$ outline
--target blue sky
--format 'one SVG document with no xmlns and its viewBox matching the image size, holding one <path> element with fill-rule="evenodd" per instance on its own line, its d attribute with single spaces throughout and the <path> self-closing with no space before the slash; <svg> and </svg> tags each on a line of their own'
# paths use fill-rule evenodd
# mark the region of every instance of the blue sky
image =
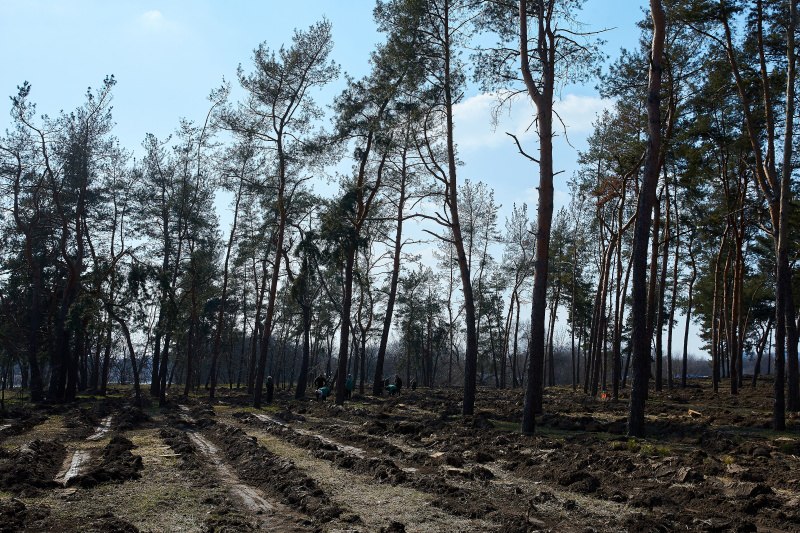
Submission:
<svg viewBox="0 0 800 533">
<path fill-rule="evenodd" d="M 253 49 L 264 40 L 273 48 L 289 42 L 294 28 L 305 28 L 325 15 L 332 23 L 335 43 L 333 58 L 354 78 L 367 73 L 369 53 L 380 38 L 372 19 L 373 0 L 157 0 L 0 0 L 0 94 L 12 95 L 24 80 L 32 84 L 32 98 L 41 113 L 53 114 L 79 105 L 88 86 L 99 86 L 105 75 L 114 74 L 118 82 L 114 90 L 115 134 L 126 148 L 137 150 L 147 132 L 163 138 L 173 132 L 182 117 L 202 122 L 208 109 L 207 94 L 225 78 L 234 82 L 237 65 L 241 63 L 248 70 Z M 519 155 L 505 131 L 519 133 L 529 152 L 536 152 L 534 131 L 524 133 L 533 118 L 530 103 L 520 100 L 493 130 L 490 117 L 494 99 L 471 87 L 456 112 L 456 135 L 462 162 L 461 178 L 485 181 L 495 189 L 497 202 L 501 204 L 500 228 L 513 203 L 528 202 L 531 215 L 535 217 L 537 168 Z M 610 103 L 599 98 L 593 82 L 580 87 L 566 87 L 555 105 L 568 127 L 571 147 L 561 138 L 555 142 L 556 169 L 564 171 L 556 181 L 556 209 L 568 201 L 566 182 L 576 168 L 577 151 L 583 147 L 597 113 Z M 640 33 L 635 23 L 643 17 L 645 2 L 588 0 L 580 17 L 590 31 L 604 29 L 605 51 L 613 59 L 622 47 L 635 48 Z M 342 86 L 343 82 L 318 95 L 318 102 L 326 106 Z M 8 114 L 0 111 L 0 129 L 8 127 Z"/>
<path fill-rule="evenodd" d="M 18 85 L 27 79 L 33 86 L 32 99 L 38 103 L 40 112 L 55 114 L 60 109 L 70 109 L 80 103 L 87 86 L 98 86 L 106 74 L 114 74 L 118 81 L 114 94 L 115 133 L 125 147 L 136 148 L 148 131 L 164 137 L 174 129 L 180 116 L 201 121 L 207 108 L 206 94 L 225 78 L 233 81 L 238 63 L 248 67 L 252 51 L 262 40 L 276 48 L 290 39 L 293 28 L 303 28 L 325 16 L 332 22 L 335 41 L 334 57 L 350 75 L 359 76 L 368 72 L 367 58 L 378 38 L 372 18 L 373 0 L 238 0 L 232 1 L 190 0 L 147 1 L 123 0 L 0 0 L 0 53 L 3 67 L 0 71 L 0 94 L 12 95 Z M 591 29 L 613 28 L 604 35 L 612 57 L 622 45 L 635 46 L 637 36 L 635 21 L 642 17 L 639 2 L 615 2 L 613 11 L 605 0 L 588 1 L 583 18 Z M 473 88 L 462 105 L 462 158 L 476 169 L 467 169 L 465 173 L 479 175 L 488 167 L 481 165 L 480 143 L 491 136 L 483 114 L 490 102 Z M 578 143 L 598 106 L 593 85 L 570 88 L 572 126 Z M 509 139 L 501 133 L 487 148 L 507 147 Z M 337 88 L 320 98 L 322 104 L 328 101 Z M 0 114 L 0 127 L 7 124 L 6 113 Z M 575 156 L 563 158 L 565 166 Z"/>
</svg>

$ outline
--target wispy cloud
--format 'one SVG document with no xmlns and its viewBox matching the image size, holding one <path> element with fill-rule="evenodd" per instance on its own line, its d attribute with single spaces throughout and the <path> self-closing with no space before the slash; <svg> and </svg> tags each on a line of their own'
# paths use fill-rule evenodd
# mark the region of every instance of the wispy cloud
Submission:
<svg viewBox="0 0 800 533">
<path fill-rule="evenodd" d="M 150 32 L 163 32 L 175 30 L 177 26 L 175 23 L 166 18 L 162 12 L 158 10 L 151 10 L 143 13 L 138 20 L 140 27 Z"/>
<path fill-rule="evenodd" d="M 465 150 L 495 147 L 513 142 L 505 132 L 514 134 L 521 140 L 535 137 L 536 131 L 534 123 L 535 109 L 529 99 L 521 97 L 517 98 L 498 109 L 498 94 L 484 93 L 466 99 L 455 106 L 454 111 L 456 128 L 455 137 L 460 149 Z M 592 131 L 592 124 L 602 110 L 611 106 L 611 101 L 597 96 L 581 96 L 568 93 L 564 98 L 555 102 L 554 109 L 566 126 L 568 135 L 586 135 Z M 556 118 L 555 128 L 557 132 L 562 128 Z"/>
</svg>

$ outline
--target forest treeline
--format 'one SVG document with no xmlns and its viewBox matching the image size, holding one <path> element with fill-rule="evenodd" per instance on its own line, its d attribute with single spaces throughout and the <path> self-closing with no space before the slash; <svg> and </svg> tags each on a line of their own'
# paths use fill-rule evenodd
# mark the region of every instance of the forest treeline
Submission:
<svg viewBox="0 0 800 533">
<path fill-rule="evenodd" d="M 369 75 L 353 80 L 330 102 L 315 102 L 322 88 L 345 76 L 332 58 L 332 27 L 323 19 L 277 48 L 262 42 L 234 81 L 210 92 L 207 117 L 181 120 L 169 138 L 146 135 L 136 158 L 114 138 L 111 101 L 116 80 L 110 75 L 72 111 L 39 116 L 33 88 L 25 82 L 11 99 L 10 121 L 0 141 L 1 250 L 0 257 L 0 369 L 3 389 L 21 383 L 33 401 L 70 402 L 82 391 L 104 394 L 110 379 L 131 381 L 138 399 L 147 394 L 160 400 L 202 389 L 212 398 L 219 386 L 245 387 L 259 408 L 267 377 L 303 398 L 316 374 L 334 379 L 335 402 L 344 402 L 346 378 L 351 374 L 362 393 L 382 394 L 385 378 L 396 373 L 423 386 L 463 386 L 463 414 L 473 414 L 477 386 L 526 387 L 521 429 L 532 434 L 545 387 L 567 374 L 574 389 L 617 397 L 630 388 L 630 435 L 643 435 L 647 391 L 687 385 L 689 322 L 697 323 L 709 354 L 713 387 L 735 393 L 744 385 L 744 355 L 755 358 L 752 386 L 768 360 L 775 377 L 774 426 L 783 429 L 787 411 L 800 411 L 795 267 L 798 251 L 794 125 L 796 1 L 792 0 L 651 0 L 640 37 L 608 65 L 601 51 L 602 31 L 581 20 L 581 0 L 379 0 L 373 12 L 383 39 L 371 54 Z M 508 134 L 531 172 L 507 178 L 539 189 L 535 218 L 519 204 L 501 224 L 491 185 L 465 179 L 454 137 L 454 108 L 463 98 L 469 82 L 496 96 L 499 109 L 521 99 L 533 103 L 538 146 Z M 553 104 L 566 85 L 593 82 L 612 104 L 598 119 L 569 184 L 571 201 L 554 214 L 553 137 L 563 129 Z M 214 200 L 231 199 L 232 223 L 220 228 Z M 414 255 L 423 239 L 436 245 L 435 266 Z M 321 197 L 313 188 L 324 179 L 338 181 L 337 193 Z"/>
</svg>

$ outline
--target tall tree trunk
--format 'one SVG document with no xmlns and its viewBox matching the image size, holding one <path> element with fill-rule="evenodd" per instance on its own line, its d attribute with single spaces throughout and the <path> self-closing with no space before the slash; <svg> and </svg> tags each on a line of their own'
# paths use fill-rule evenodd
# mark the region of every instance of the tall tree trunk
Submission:
<svg viewBox="0 0 800 533">
<path fill-rule="evenodd" d="M 628 287 L 631 276 L 632 268 L 632 260 L 629 260 L 626 269 L 625 279 L 622 290 L 621 314 L 620 318 L 624 317 L 625 298 L 628 293 Z M 630 341 L 629 343 L 627 352 L 628 351 L 622 377 L 621 388 L 626 388 L 628 375 L 632 353 L 632 346 Z M 620 324 L 620 336 L 622 331 L 622 324 Z"/>
<path fill-rule="evenodd" d="M 795 113 L 795 71 L 796 63 L 795 34 L 797 22 L 797 3 L 793 0 L 789 0 L 789 22 L 787 30 L 787 78 L 785 106 L 785 120 L 783 158 L 781 170 L 780 204 L 779 260 L 780 269 L 779 284 L 786 291 L 784 309 L 786 317 L 786 329 L 788 377 L 788 410 L 792 412 L 800 412 L 800 366 L 798 360 L 798 327 L 796 321 L 796 312 L 792 289 L 792 269 L 788 258 L 789 221 L 792 192 L 791 188 L 793 146 L 793 129 Z"/>
<path fill-rule="evenodd" d="M 223 281 L 213 346 L 212 352 L 210 374 L 210 383 L 209 398 L 213 399 L 215 395 L 215 391 L 217 383 L 217 367 L 221 344 L 222 334 L 225 324 L 225 312 L 229 275 L 229 263 L 232 249 L 235 237 L 244 180 L 242 179 L 240 182 L 235 201 L 234 214 L 227 245 L 223 269 Z"/>
<path fill-rule="evenodd" d="M 657 317 L 656 322 L 656 379 L 655 388 L 657 392 L 663 390 L 663 365 L 664 361 L 663 346 L 664 312 L 666 292 L 666 280 L 669 255 L 670 228 L 671 208 L 669 190 L 667 186 L 668 181 L 665 175 L 665 201 L 666 207 L 665 222 L 662 240 L 663 244 L 663 251 L 660 266 L 661 270 L 658 293 L 656 300 L 658 302 L 656 312 Z"/>
<path fill-rule="evenodd" d="M 672 346 L 675 314 L 678 292 L 678 280 L 679 268 L 680 246 L 681 242 L 680 237 L 681 228 L 680 221 L 680 213 L 678 209 L 678 198 L 677 183 L 675 183 L 673 194 L 673 200 L 675 227 L 675 234 L 674 259 L 672 277 L 672 285 L 670 305 L 670 309 L 668 317 L 667 355 L 668 377 L 668 389 L 673 390 L 673 365 Z"/>
<path fill-rule="evenodd" d="M 401 171 L 400 192 L 397 210 L 397 224 L 395 234 L 393 255 L 392 272 L 389 287 L 389 291 L 380 342 L 376 360 L 372 393 L 377 396 L 382 396 L 384 380 L 384 364 L 393 315 L 399 277 L 402 245 L 402 237 L 405 201 L 406 201 L 406 192 L 407 170 L 405 162 L 405 152 L 404 150 Z"/>
<path fill-rule="evenodd" d="M 522 417 L 522 433 L 528 435 L 533 434 L 535 427 L 535 413 L 542 410 L 543 393 L 541 383 L 545 344 L 545 318 L 549 262 L 549 253 L 553 205 L 553 173 L 552 130 L 553 95 L 555 78 L 556 46 L 554 34 L 550 25 L 551 19 L 545 15 L 545 1 L 537 1 L 538 21 L 538 47 L 536 51 L 543 82 L 540 87 L 533 79 L 529 63 L 528 34 L 528 13 L 526 0 L 519 1 L 520 35 L 520 69 L 528 95 L 536 106 L 539 132 L 539 174 L 537 224 L 534 257 L 534 277 L 531 307 L 531 331 L 529 343 L 529 355 L 528 379 Z"/>
<path fill-rule="evenodd" d="M 661 217 L 661 211 L 660 206 L 662 194 L 660 192 L 653 208 L 653 219 L 652 240 L 649 270 L 649 283 L 647 297 L 647 320 L 648 342 L 651 355 L 649 356 L 652 362 L 652 346 L 655 333 L 658 297 L 658 280 L 659 236 Z M 656 360 L 657 365 L 656 372 L 657 376 L 661 375 L 661 368 Z M 658 383 L 658 376 L 656 379 L 656 390 L 660 390 Z"/>
<path fill-rule="evenodd" d="M 279 146 L 280 160 L 280 184 L 278 188 L 277 204 L 278 216 L 277 221 L 278 225 L 274 243 L 274 258 L 269 291 L 267 297 L 267 303 L 260 350 L 255 376 L 253 396 L 253 404 L 254 408 L 260 408 L 261 404 L 267 359 L 269 352 L 275 312 L 275 303 L 277 299 L 277 293 L 284 242 L 284 235 L 287 216 L 284 203 L 285 181 L 285 156 Z M 266 278 L 261 283 L 266 286 Z"/>
<path fill-rule="evenodd" d="M 519 296 L 517 293 L 516 298 L 516 307 L 513 346 L 512 371 L 512 387 L 515 388 L 520 385 L 517 378 L 519 369 L 518 360 L 518 342 L 519 334 L 520 312 L 520 305 Z"/>
<path fill-rule="evenodd" d="M 687 303 L 686 320 L 684 332 L 683 349 L 681 377 L 681 387 L 686 388 L 687 384 L 688 362 L 688 348 L 689 330 L 692 316 L 693 304 L 693 289 L 697 276 L 697 270 L 693 248 L 694 234 L 692 231 L 688 245 L 688 251 L 690 258 L 690 262 L 692 273 L 689 279 Z"/>
<path fill-rule="evenodd" d="M 106 395 L 110 368 L 110 363 L 112 343 L 112 330 L 110 315 L 105 328 L 105 341 L 102 367 L 100 375 L 100 381 L 98 393 L 101 395 Z"/>
<path fill-rule="evenodd" d="M 451 48 L 449 18 L 450 1 L 445 3 L 442 19 L 444 25 L 443 34 L 446 41 L 444 48 L 444 79 L 445 127 L 447 158 L 447 181 L 446 194 L 450 217 L 450 226 L 461 278 L 464 302 L 466 337 L 466 348 L 464 356 L 464 391 L 462 409 L 463 415 L 472 415 L 474 411 L 476 388 L 478 349 L 475 302 L 458 209 L 458 194 L 457 165 L 455 149 L 453 111 L 454 101 L 453 92 Z"/>
<path fill-rule="evenodd" d="M 646 321 L 647 281 L 647 247 L 653 206 L 656 200 L 656 191 L 659 173 L 659 155 L 661 148 L 660 91 L 666 20 L 665 12 L 660 0 L 650 0 L 650 7 L 653 24 L 653 36 L 651 48 L 647 105 L 648 127 L 648 142 L 644 173 L 637 207 L 632 254 L 633 268 L 632 308 L 633 328 L 632 336 L 633 354 L 633 381 L 628 422 L 628 436 L 643 437 L 645 432 L 645 405 L 647 400 L 650 365 L 650 339 Z"/>
<path fill-rule="evenodd" d="M 758 378 L 761 372 L 762 358 L 771 332 L 773 320 L 771 316 L 767 324 L 764 329 L 763 333 L 756 346 L 757 358 L 754 367 L 752 382 L 752 387 L 756 389 Z"/>
<path fill-rule="evenodd" d="M 109 303 L 106 308 L 110 318 L 117 322 L 122 330 L 124 339 L 125 339 L 131 362 L 131 366 L 133 377 L 133 381 L 136 405 L 141 405 L 141 395 L 139 370 L 129 328 L 128 327 L 124 319 L 115 313 Z"/>
<path fill-rule="evenodd" d="M 554 348 L 553 344 L 554 340 L 554 332 L 557 316 L 557 309 L 560 301 L 561 289 L 561 285 L 558 281 L 553 301 L 551 303 L 550 317 L 548 329 L 548 338 L 547 343 L 549 367 L 548 378 L 548 386 L 555 386 L 554 352 Z"/>
</svg>

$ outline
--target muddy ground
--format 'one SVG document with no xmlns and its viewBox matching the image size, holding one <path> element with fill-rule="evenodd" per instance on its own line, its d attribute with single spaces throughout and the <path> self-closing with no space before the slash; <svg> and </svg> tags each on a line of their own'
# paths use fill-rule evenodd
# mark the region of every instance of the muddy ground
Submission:
<svg viewBox="0 0 800 533">
<path fill-rule="evenodd" d="M 770 382 L 736 396 L 712 393 L 707 382 L 694 382 L 689 389 L 653 394 L 648 405 L 648 439 L 629 439 L 624 435 L 627 403 L 596 400 L 562 387 L 546 391 L 544 413 L 537 417 L 537 435 L 529 438 L 517 432 L 523 392 L 480 389 L 475 417 L 460 415 L 460 390 L 405 390 L 400 396 L 377 398 L 357 394 L 341 408 L 330 402 L 294 401 L 290 392 L 278 393 L 274 403 L 255 411 L 242 391 L 221 390 L 214 402 L 199 396 L 173 400 L 168 407 L 133 407 L 123 390 L 104 398 L 85 397 L 72 406 L 13 405 L 0 415 L 0 531 L 116 532 L 208 531 L 499 532 L 800 531 L 800 420 L 792 417 L 784 434 L 770 431 Z"/>
</svg>

